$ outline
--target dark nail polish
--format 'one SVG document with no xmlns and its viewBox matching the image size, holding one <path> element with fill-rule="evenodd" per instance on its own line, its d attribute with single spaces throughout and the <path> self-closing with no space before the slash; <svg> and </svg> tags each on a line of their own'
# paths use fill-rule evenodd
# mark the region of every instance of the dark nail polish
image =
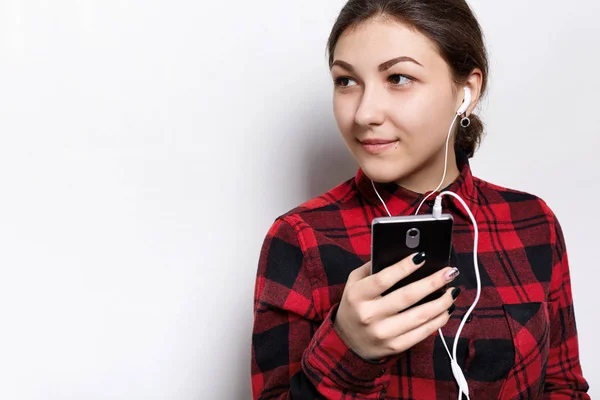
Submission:
<svg viewBox="0 0 600 400">
<path fill-rule="evenodd" d="M 425 260 L 426 256 L 424 252 L 420 252 L 413 257 L 413 262 L 415 265 L 419 265 L 420 264 Z"/>
<path fill-rule="evenodd" d="M 454 312 L 456 307 L 455 304 L 452 304 L 450 308 L 448 310 L 448 314 L 450 314 L 450 315 Z"/>
<path fill-rule="evenodd" d="M 454 288 L 451 293 L 453 299 L 456 300 L 459 295 L 460 295 L 461 291 L 461 289 L 457 287 L 458 288 Z"/>
</svg>

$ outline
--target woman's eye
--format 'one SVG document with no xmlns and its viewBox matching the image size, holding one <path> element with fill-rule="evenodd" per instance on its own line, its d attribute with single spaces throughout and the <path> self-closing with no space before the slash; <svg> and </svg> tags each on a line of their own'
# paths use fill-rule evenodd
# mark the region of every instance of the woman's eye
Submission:
<svg viewBox="0 0 600 400">
<path fill-rule="evenodd" d="M 412 81 L 411 79 L 403 75 L 398 74 L 394 74 L 389 77 L 389 81 L 394 85 L 398 86 L 402 86 Z"/>
<path fill-rule="evenodd" d="M 335 80 L 335 82 L 336 86 L 347 87 L 356 85 L 356 83 L 353 79 L 346 77 L 340 77 Z"/>
</svg>

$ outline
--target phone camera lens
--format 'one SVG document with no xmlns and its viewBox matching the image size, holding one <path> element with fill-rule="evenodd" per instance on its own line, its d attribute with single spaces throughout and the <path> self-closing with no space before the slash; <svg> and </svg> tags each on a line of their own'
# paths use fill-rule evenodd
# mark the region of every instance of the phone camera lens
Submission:
<svg viewBox="0 0 600 400">
<path fill-rule="evenodd" d="M 418 231 L 415 229 L 411 229 L 408 233 L 411 238 L 413 238 L 417 236 L 418 235 Z"/>
</svg>

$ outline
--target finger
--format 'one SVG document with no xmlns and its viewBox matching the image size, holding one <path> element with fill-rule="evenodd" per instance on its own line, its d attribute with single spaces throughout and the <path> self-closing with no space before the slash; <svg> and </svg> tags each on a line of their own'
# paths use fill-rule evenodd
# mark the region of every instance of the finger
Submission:
<svg viewBox="0 0 600 400">
<path fill-rule="evenodd" d="M 437 316 L 426 323 L 393 339 L 389 343 L 390 349 L 396 353 L 402 352 L 414 346 L 430 336 L 436 331 L 446 325 L 450 317 L 448 310 L 445 310 Z"/>
<path fill-rule="evenodd" d="M 413 305 L 425 297 L 438 290 L 454 280 L 458 275 L 458 270 L 455 268 L 447 267 L 427 277 L 392 292 L 387 295 L 376 300 L 379 304 L 375 307 L 380 311 L 382 316 L 391 316 Z"/>
<path fill-rule="evenodd" d="M 460 293 L 460 289 L 456 288 L 449 288 L 445 294 L 438 299 L 423 304 L 400 313 L 397 312 L 390 316 L 381 320 L 378 327 L 389 335 L 386 339 L 397 337 L 415 329 L 429 322 L 450 308 Z"/>
<path fill-rule="evenodd" d="M 370 261 L 365 264 L 353 270 L 349 275 L 347 281 L 347 283 L 352 283 L 357 282 L 371 275 L 371 263 Z"/>
<path fill-rule="evenodd" d="M 375 299 L 402 279 L 408 276 L 423 265 L 425 256 L 424 253 L 418 253 L 405 258 L 399 262 L 365 278 L 357 284 L 361 285 L 361 290 L 364 294 L 366 299 Z"/>
</svg>

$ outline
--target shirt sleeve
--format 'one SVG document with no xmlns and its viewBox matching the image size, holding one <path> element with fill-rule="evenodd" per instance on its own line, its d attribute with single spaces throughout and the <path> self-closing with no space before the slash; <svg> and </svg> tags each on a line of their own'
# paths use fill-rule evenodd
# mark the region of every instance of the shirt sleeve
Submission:
<svg viewBox="0 0 600 400">
<path fill-rule="evenodd" d="M 549 400 L 576 399 L 590 399 L 588 394 L 589 386 L 583 375 L 579 357 L 579 348 L 572 295 L 569 265 L 566 247 L 561 227 L 558 221 L 554 218 L 554 264 L 549 298 L 550 326 L 550 348 L 544 390 L 544 399 Z"/>
<path fill-rule="evenodd" d="M 286 221 L 278 218 L 269 231 L 261 250 L 255 287 L 251 371 L 253 399 L 378 399 L 389 383 L 390 375 L 386 372 L 392 364 L 391 359 L 380 363 L 364 360 L 346 346 L 337 334 L 333 325 L 337 304 L 327 310 L 321 310 L 314 300 L 315 289 L 313 285 L 314 273 L 320 266 L 307 254 L 318 249 L 316 244 L 311 246 L 302 234 L 303 230 L 310 229 L 302 225 L 301 221 Z"/>
</svg>

